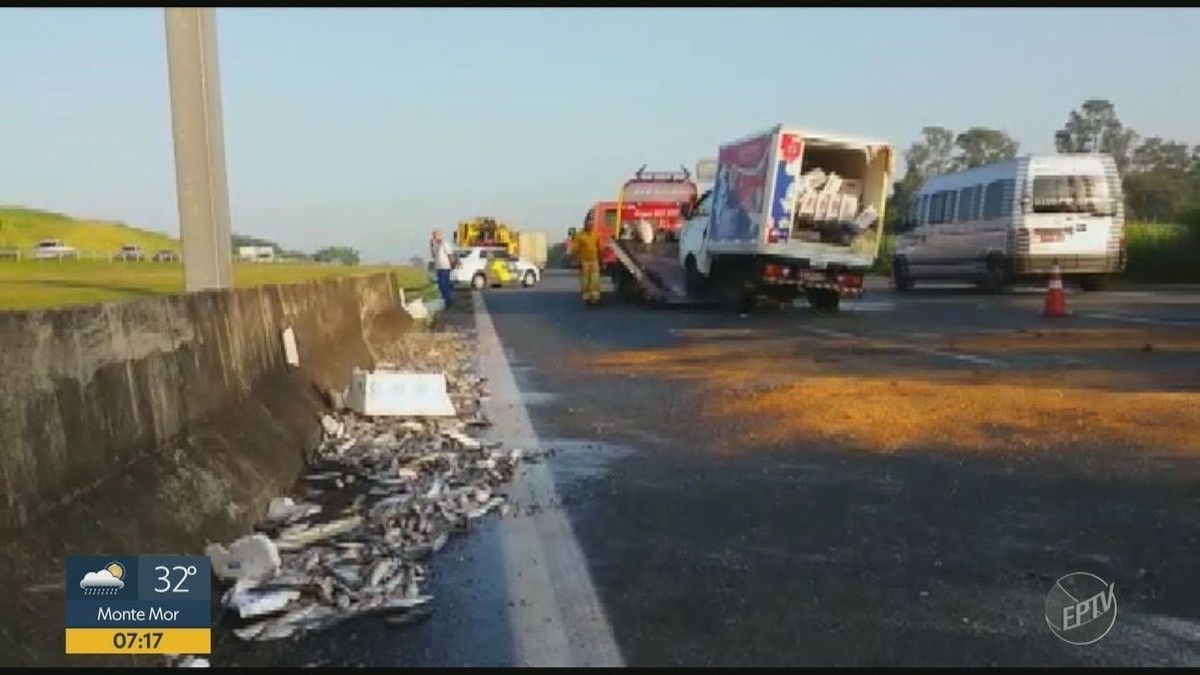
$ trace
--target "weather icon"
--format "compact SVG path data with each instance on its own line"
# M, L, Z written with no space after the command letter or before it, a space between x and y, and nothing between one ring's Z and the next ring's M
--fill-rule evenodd
M125 569L119 562L113 561L98 571L86 573L80 583L80 587L85 595L113 595L120 591L124 586Z

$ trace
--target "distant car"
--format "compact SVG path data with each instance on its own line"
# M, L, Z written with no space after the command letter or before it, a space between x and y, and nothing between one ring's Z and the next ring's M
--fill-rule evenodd
M78 253L75 248L65 245L61 240L53 239L46 239L38 242L33 251L32 256L33 260L51 260L74 259L78 259Z
M540 281L541 272L535 264L510 253L502 247L469 247L456 250L457 261L451 272L451 282L458 287L466 286L477 290L489 287L514 286L519 285L526 288L534 286ZM503 271L497 269L498 264Z
M121 247L114 256L114 260L119 261L143 261L147 258L138 245L127 244Z
M158 262L172 262L178 260L178 255L173 250L163 249L156 252L153 257L153 261Z

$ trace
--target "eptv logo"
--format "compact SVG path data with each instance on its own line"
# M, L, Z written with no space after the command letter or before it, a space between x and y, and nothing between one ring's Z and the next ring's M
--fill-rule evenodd
M1058 580L1047 595L1045 606L1045 616L1052 632L1065 642L1077 645L1091 644L1105 637L1114 624L1117 610L1114 590L1115 584L1106 582L1094 575L1082 572L1067 574Z

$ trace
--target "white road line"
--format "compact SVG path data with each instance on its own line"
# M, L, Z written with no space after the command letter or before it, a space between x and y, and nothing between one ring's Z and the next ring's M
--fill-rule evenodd
M1084 318L1098 319L1129 323L1184 327L1200 327L1200 320L1176 319L1164 319L1093 312L1086 312L1078 315Z
M509 618L514 643L516 666L578 667L583 666L624 667L623 659L569 522L561 510L549 506L559 502L553 476L546 463L527 464L525 474L515 481L510 492L514 505L539 504L545 506L539 513L500 521L506 581L510 599ZM487 379L491 395L483 407L493 423L489 437L507 443L538 441L504 351L480 291L472 292L479 346L480 375Z
M1005 367L1005 363L998 360L966 353L945 351L931 348L922 347L891 341L895 347L916 353L943 358L947 358L977 365L992 367ZM801 326L803 330L820 335L841 339L873 339L868 336L857 335L840 331L815 327Z

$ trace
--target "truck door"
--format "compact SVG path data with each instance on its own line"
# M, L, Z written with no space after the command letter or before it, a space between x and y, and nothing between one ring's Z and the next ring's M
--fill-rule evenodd
M704 275L708 275L711 262L707 253L706 242L712 207L711 191L706 191L699 199L687 214L687 218L680 228L680 263L686 265L687 258L691 256L695 259L698 272Z

